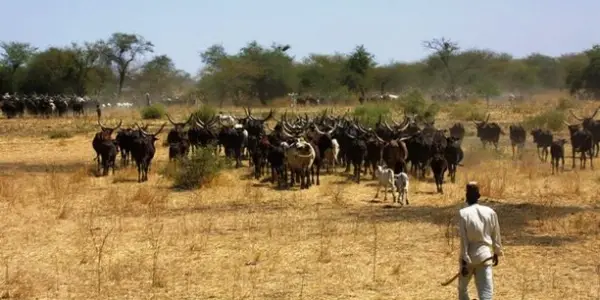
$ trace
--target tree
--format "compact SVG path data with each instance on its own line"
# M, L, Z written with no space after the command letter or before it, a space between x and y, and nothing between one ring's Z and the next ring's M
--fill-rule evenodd
M78 80L76 59L76 55L73 51L57 48L50 48L32 57L26 72L25 79L20 90L26 93L38 93L54 95L64 93L73 93L80 88L83 83Z
M120 95L126 79L129 74L131 63L138 58L148 52L153 53L154 45L143 37L136 34L128 34L120 32L111 34L113 35L106 41L99 42L99 48L108 61L114 64L116 68L118 76L118 88L117 93Z
M27 63L37 50L37 48L33 47L29 43L15 42L2 42L0 45L4 52L1 56L4 64L10 68L11 75L15 73L17 69Z
M457 86L455 74L453 71L451 63L452 63L454 57L459 53L460 49L457 43L445 38L439 39L433 39L429 41L424 41L423 44L424 47L429 50L434 51L434 54L439 60L441 62L446 74L447 90L451 95L455 95ZM429 62L434 62L431 58Z
M375 67L374 56L365 49L364 45L358 45L350 55L346 63L345 74L343 78L343 84L351 91L355 93L359 93L362 100L366 97L366 90L369 85L369 82L372 68Z
M151 94L163 94L168 91L177 74L177 70L171 58L166 55L159 55L144 64L135 79L139 82L138 87Z
M7 86L13 92L17 90L19 83L18 76L15 76L19 68L25 65L35 53L37 49L28 43L18 42L12 41L14 42L1 42L0 45L4 52L1 54L2 62L6 69L4 71L4 79L11 82Z

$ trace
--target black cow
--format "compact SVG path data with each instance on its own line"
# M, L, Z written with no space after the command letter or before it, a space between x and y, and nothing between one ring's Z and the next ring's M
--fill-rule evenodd
M371 168L372 178L374 181L376 179L375 170L382 160L382 155L383 147L385 146L386 142L382 139L376 134L376 135L369 137L366 142L367 151L366 164L370 165Z
M218 136L219 143L224 147L226 157L230 158L235 159L236 162L235 167L238 168L242 166L241 159L242 149L244 145L246 138L244 134L244 129L240 126L235 126L231 127L227 126L224 126L219 133Z
M519 154L522 153L522 150L525 144L526 138L526 132L524 128L519 124L515 124L517 125L510 125L509 128L509 138L511 142L512 153L513 159L515 156L515 147L516 147Z
M454 123L449 129L450 136L458 138L461 142L464 137L465 133L465 129L462 123Z
M455 183L455 179L457 167L460 163L464 157L464 153L461 147L460 141L461 140L457 137L452 136L447 138L447 145L444 151L444 156L447 162L449 175L452 183Z
M490 114L488 114L485 120L480 122L474 121L472 122L476 125L477 135L481 141L484 149L487 143L492 143L497 151L498 149L498 144L501 134L503 135L505 134L500 126L495 122L488 122L489 120Z
M430 165L432 170L436 185L437 192L443 194L443 184L445 172L448 170L448 163L444 155L441 151L436 151L431 159Z
M143 182L148 180L148 172L149 170L156 151L155 143L158 139L157 136L163 129L167 125L164 122L155 134L150 134L138 126L138 128L140 135L136 137L133 143L132 154L137 166L138 172L138 182Z
M529 133L533 136L533 140L536 145L538 157L539 157L541 161L547 161L548 154L548 150L552 144L553 140L553 134L549 130L537 128L538 129L534 129ZM541 148L541 153L539 152Z
M186 125L190 124L193 118L193 114L189 116L188 120L185 122L174 122L167 112L166 116L169 122L174 126L169 132L167 136L167 142L169 146L169 160L173 160L177 158L186 157L189 151L190 145L188 136L188 132L184 130Z
M569 111L576 119L582 122L583 128L587 130L592 134L594 143L594 148L595 156L598 157L600 150L600 121L594 119L600 109L600 107L598 107L591 116L582 118L574 114L572 110Z
M97 168L97 172L100 173L100 168L102 165L103 169L102 175L104 176L108 175L109 167L112 167L114 174L114 160L117 154L117 143L111 139L112 133L122 125L122 119L117 126L113 128L104 126L98 118L97 122L101 129L101 131L95 134L92 142L92 146L96 153Z
M552 174L555 174L555 169L557 173L558 171L559 161L562 161L562 169L564 172L564 146L567 142L566 139L559 139L551 143L550 149L551 157L552 170Z
M570 135L571 142L572 148L572 168L575 168L575 153L578 152L580 153L580 168L584 169L586 164L586 155L588 155L590 159L590 165L593 170L593 155L594 145L593 136L591 132L585 129L581 128L581 126L577 124L571 125L566 122L563 122L567 125Z
M349 141L349 147L347 155L349 159L353 166L353 176L356 182L356 183L360 183L361 168L363 164L367 151L366 141L361 138L363 137L353 135L345 131L345 134Z

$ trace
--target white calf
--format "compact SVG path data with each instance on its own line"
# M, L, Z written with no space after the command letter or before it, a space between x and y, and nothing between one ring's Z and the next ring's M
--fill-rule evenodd
M378 179L378 186L375 198L377 198L380 190L383 185L384 189L384 201L388 200L387 199L387 191L388 187L391 188L392 195L394 204L396 202L396 198L394 186L394 179L395 179L393 170L379 165L375 171L375 174Z
M400 173L394 176L394 184L398 191L398 202L403 205L405 204L408 205L409 203L408 195L409 179L407 174L403 172Z
M338 156L340 149L340 148L339 144L336 139L332 139L332 144L331 148L326 150L324 154L324 160L327 164L327 170L328 174L330 172L330 168L334 168L333 169L335 173L335 169L337 162Z

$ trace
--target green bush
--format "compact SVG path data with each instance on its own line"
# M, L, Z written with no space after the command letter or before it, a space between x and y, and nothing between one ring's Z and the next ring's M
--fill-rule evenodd
M164 173L169 178L173 180L173 187L179 189L189 190L203 187L210 182L224 169L231 166L231 161L215 154L215 150L212 146L205 148L200 148L190 156L179 160L167 167Z
M73 133L69 131L63 130L57 130L49 132L49 135L48 135L50 139L64 139L73 137Z
M165 115L166 111L165 107L161 104L152 104L151 106L147 106L141 109L140 114L141 114L141 118L146 120L149 119L160 119Z
M202 105L199 109L194 112L195 116L200 120L205 123L209 121L213 116L217 114L217 109L210 105Z
M564 122L566 119L564 112L565 111L552 109L541 113L535 116L530 117L526 118L524 122L524 126L528 129L539 128L545 128L554 131L558 131L564 126Z
M417 90L413 90L408 94L400 99L399 103L403 109L405 114L415 114L419 116L428 121L433 120L438 113L440 109L440 105L436 103L428 101L424 98L421 92Z
M352 115L357 118L360 123L366 126L370 127L374 127L378 120L381 115L383 119L389 118L391 112L390 107L384 104L370 103L369 103L355 107L354 111L353 111Z
M474 104L466 102L462 102L455 105L450 112L450 116L454 119L469 121L479 121L484 120L486 116L484 110L480 108Z

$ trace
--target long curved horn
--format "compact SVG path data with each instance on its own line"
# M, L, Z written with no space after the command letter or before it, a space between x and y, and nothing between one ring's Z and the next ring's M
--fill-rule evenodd
M571 126L571 124L570 124L565 121L562 122L567 126Z
M404 131L409 127L410 123L411 122L407 119L405 119L405 125L400 129L399 130L400 132Z
M576 119L579 121L583 121L584 120L576 115L575 114L572 110L569 110L570 114ZM595 116L595 113L594 114Z
M487 123L488 122L490 117L490 113L488 113L485 121L483 122Z
M383 123L386 128L392 132L394 132L394 131L385 120Z
M150 135L144 130L136 123L137 124L135 124L142 135L146 136Z
M600 107L598 107L594 112L590 118L591 119L593 119L596 115L600 109Z
M194 113L191 113L188 119L184 124L185 125L190 124L194 116Z
M155 136L159 134L163 129L166 125L167 124L166 122L162 124L162 126L158 129L159 130L152 135Z
M267 121L273 117L273 109L271 109L269 113L265 118L260 121L265 122Z
M165 116L166 114L168 120L172 125L176 126L179 124L173 121L168 113L165 113Z
M326 135L331 135L338 126L338 123L335 123L334 127L326 133L328 134Z
M379 142L384 143L386 142L376 134L378 133L374 133L375 138L376 138Z
M325 135L326 133L320 130L316 124L312 124L314 125L314 130L320 135Z
M100 117L99 119L98 117L97 122L101 129L101 130L105 131L103 130L109 130L110 128L103 126L103 125L100 120Z

